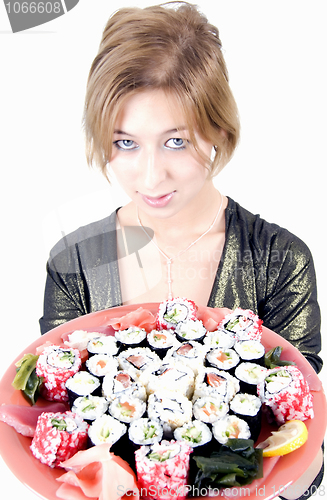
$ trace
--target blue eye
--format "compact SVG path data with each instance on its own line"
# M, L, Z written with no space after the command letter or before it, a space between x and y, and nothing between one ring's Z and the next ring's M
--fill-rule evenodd
M170 138L165 144L165 146L171 149L185 149L186 145L189 142L181 138Z
M132 150L137 148L138 147L136 143L132 140L124 139L123 140L119 140L114 142L114 145L119 149L127 151L128 150Z

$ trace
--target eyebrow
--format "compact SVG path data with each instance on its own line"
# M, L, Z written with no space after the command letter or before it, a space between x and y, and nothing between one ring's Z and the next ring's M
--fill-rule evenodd
M183 125L183 126L176 128L171 129L163 132L162 135L164 135L172 133L176 133L180 131L184 131L189 129L187 127ZM118 129L116 130L114 130L114 134L121 135L126 135L132 137L133 137L133 134L131 134L122 130Z

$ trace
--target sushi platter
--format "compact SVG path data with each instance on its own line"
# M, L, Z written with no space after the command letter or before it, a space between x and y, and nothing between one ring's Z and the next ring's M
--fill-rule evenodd
M55 456L45 451L44 443L53 429L49 431L45 413L39 418L33 439L18 432L4 421L0 422L0 454L15 476L31 490L44 500L57 500L58 479L65 471L57 465L71 457L64 452L70 446L77 450L103 443L104 430L115 438L109 450L128 462L135 472L139 484L147 486L155 482L155 476L149 480L153 463L158 474L158 461L162 470L169 465L157 454L164 454L168 445L176 471L188 470L189 455L206 455L229 440L231 428L237 428L237 436L259 444L288 419L304 419L308 432L307 442L297 450L274 461L264 458L263 480L247 491L246 498L271 499L279 495L305 472L316 456L323 441L327 422L327 404L322 384L312 367L296 348L277 334L264 327L255 315L248 310L244 325L238 325L242 318L230 310L195 307L185 315L184 299L188 305L192 302L182 298L180 310L167 310L167 303L152 303L118 307L86 315L61 325L39 338L25 349L13 362L0 382L0 404L27 408L31 406L20 390L15 390L12 384L16 374L17 363L28 353L35 354L40 346L37 368L43 382L34 408L43 409L52 401L54 405L66 404L68 421L52 419L55 427L73 425L78 431L78 437ZM292 363L283 371L293 382L283 400L273 392L277 383L280 394L279 368L269 369L269 380L264 362L264 353L278 346L282 351L281 359ZM146 329L127 322L138 311L145 312L154 319L154 324ZM79 331L89 334L86 359L81 359L80 350L72 344ZM52 366L59 363L69 363L55 383L43 383L53 379ZM141 439L140 426L148 425L146 433ZM66 349L64 358L59 354L65 342ZM267 416L262 413L262 406L271 413ZM106 364L105 357L110 355L110 363ZM50 369L45 362L51 358Z

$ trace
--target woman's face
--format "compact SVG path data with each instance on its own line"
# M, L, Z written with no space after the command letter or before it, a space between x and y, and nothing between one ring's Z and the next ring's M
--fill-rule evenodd
M154 217L164 218L173 216L194 203L199 203L206 198L208 191L212 186L212 182L208 178L208 171L204 166L204 161L195 151L190 141L190 135L183 112L175 96L169 95L160 90L142 92L132 96L127 100L116 120L113 141L113 149L110 165L119 183L126 193L142 212ZM195 133L199 148L206 156L210 157L213 145Z

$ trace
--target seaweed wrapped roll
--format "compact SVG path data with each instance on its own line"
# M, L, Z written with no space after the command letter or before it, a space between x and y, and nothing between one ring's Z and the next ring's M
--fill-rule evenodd
M201 320L193 319L189 319L179 323L176 327L175 331L177 339L181 342L189 341L191 340L200 342L204 339L206 334L206 330Z
M139 378L143 376L144 383L146 383L146 374L150 371L160 366L161 362L159 356L148 348L129 348L119 354L118 359L120 369L128 371L133 377Z
M226 444L230 438L250 439L251 435L250 429L248 423L244 420L240 418L235 415L226 415L226 416L214 423L212 429L213 435L216 440L221 444Z
M127 430L127 426L111 416L107 414L104 414L96 419L90 426L88 431L89 441L92 446L93 446L105 443L109 443L112 445L116 444L125 434Z
M102 387L102 392L108 401L115 399L123 395L136 397L146 402L146 389L136 378L126 371L120 370L115 374L108 374L104 377Z
M69 398L70 407L72 407L74 401L77 397L91 395L97 395L101 396L101 384L99 378L93 375L86 371L81 371L70 377L66 382L66 386Z
M155 419L144 418L140 418L135 420L130 424L128 432L129 438L133 445L138 448L141 446L149 445L160 442L162 439L163 434L163 430L162 426L159 421Z
M162 360L167 353L169 349L179 344L172 330L152 330L147 336L147 341L151 350L153 350Z
M90 340L87 345L87 349L89 356L93 356L95 354L107 354L113 356L117 355L119 349L116 338L113 336L100 335L102 336L95 337Z
M227 371L234 374L234 368L238 365L239 361L239 357L236 351L232 349L222 348L215 348L208 351L206 355L206 360L208 365L221 370Z
M143 401L135 397L122 395L124 396L117 398L110 402L109 407L109 413L115 418L121 422L129 424L135 420L142 417L146 410L146 403Z
M208 426L203 422L199 420L193 420L188 422L181 427L176 428L174 432L174 438L178 441L184 441L193 449L196 454L207 455L210 453L211 449L212 433Z
M240 384L238 380L227 372L213 368L205 368L201 370L195 380L195 388L193 398L193 402L200 397L220 395L224 397L224 400L228 403L240 389Z
M95 354L89 358L86 362L86 367L88 372L97 377L101 380L103 380L104 376L108 374L113 374L117 372L118 366L118 362L116 358L110 355L106 354Z
M261 407L262 405L260 400L257 396L245 393L237 393L234 397L230 403L230 409L235 415L244 420L248 423L250 429L251 435L251 440L252 438L255 442L259 436L261 429L261 414L262 416Z
M188 398L192 397L194 389L194 373L192 369L180 362L174 362L174 360L169 360L168 362L164 362L159 368L154 370L148 375L146 387L148 394L151 394L158 390L166 389L169 390L173 388L175 392L179 392Z
M106 413L108 407L108 403L105 398L99 396L95 396L89 395L76 398L73 404L72 408L72 412L82 417L86 422L91 423L97 418Z
M235 343L234 348L240 357L242 361L247 362L253 362L265 366L265 349L263 345L260 341L256 340L245 340L243 341L239 341Z
M205 367L203 361L206 350L203 344L193 341L189 341L178 345L178 346L170 350L167 356L166 360L172 359L185 364L187 366L192 369L195 375L197 375L200 369Z
M136 347L144 347L147 334L145 329L134 326L132 326L124 330L118 330L115 332L115 336L120 352L124 349Z
M188 398L177 392L165 390L161 390L149 396L147 409L149 418L159 420L163 426L164 434L164 438L171 438L174 430L178 427L181 426L192 419L192 403L188 399Z
M208 349L215 348L220 347L218 348L228 349L233 347L235 343L235 339L232 334L228 332L224 332L223 330L216 330L212 332L208 331L204 339L204 344Z
M222 418L227 414L229 410L229 406L226 402L223 397L219 395L213 396L207 396L199 398L193 402L193 414L195 418L205 423L212 424L218 420Z
M267 369L260 365L255 363L248 362L244 362L239 364L236 368L235 372L235 376L240 382L240 391L246 393L257 395L257 385L264 379Z

